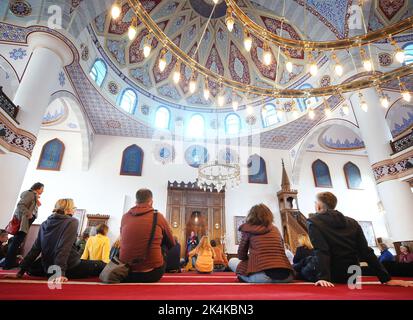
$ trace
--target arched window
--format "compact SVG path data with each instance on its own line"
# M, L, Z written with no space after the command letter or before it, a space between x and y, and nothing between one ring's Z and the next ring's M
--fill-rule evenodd
M312 169L315 183L316 187L328 188L332 187L332 183L329 168L326 163L320 160L316 160L312 165Z
M94 63L91 69L90 74L91 77L96 84L100 87L101 87L104 80L106 76L107 72L107 68L106 64L103 60L99 59L97 59Z
M303 111L307 110L308 107L314 107L315 105L319 100L317 97L312 97L308 98L301 98L297 99L298 105L300 110ZM311 85L306 83L299 87L299 89L310 89L314 87Z
M413 64L413 43L408 43L403 47L405 54L405 64Z
M120 175L137 176L142 176L143 155L144 156L143 150L138 146L134 144L126 148L123 152Z
M271 104L268 104L263 107L261 112L262 116L262 119L264 127L268 127L273 125L279 122L280 121L278 117L277 112L275 105Z
M362 181L361 174L359 169L356 165L351 162L347 162L343 167L345 176L346 177L347 187L350 189L361 189L362 185Z
M240 132L240 128L241 122L239 116L233 113L227 116L225 120L225 125L226 133L229 134L237 134Z
M43 170L47 170L60 171L60 169L65 148L63 142L56 138L48 142L43 146L38 164L37 169Z
M165 107L159 107L156 112L155 117L155 127L161 129L169 129L170 121L170 111Z
M131 114L134 114L136 109L137 101L137 97L136 92L129 88L124 90L120 97L119 102L119 107L125 111Z
M248 182L250 183L267 184L268 182L267 178L266 165L265 160L257 154L253 154L255 155L250 156L247 163L248 169Z
M204 119L201 115L197 114L196 114L191 117L191 118L188 124L187 131L187 133L188 137L193 138L201 138L205 136L205 123Z

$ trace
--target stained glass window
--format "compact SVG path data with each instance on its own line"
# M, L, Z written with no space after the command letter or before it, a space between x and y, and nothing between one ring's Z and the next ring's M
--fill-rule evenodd
M228 115L225 120L225 126L227 134L238 134L240 131L240 124L241 122L239 116L233 113Z
M53 139L45 144L42 149L41 155L39 160L37 169L46 170L50 170L59 171L60 169L63 156L65 148L64 144L58 139Z
M312 165L313 174L316 187L323 187L328 188L332 187L332 183L329 168L326 163L320 160L316 160Z
M280 121L278 117L276 107L272 104L268 104L263 107L261 112L262 118L263 123L264 127L268 127L273 125L279 122Z
M141 176L142 174L143 156L144 155L143 151L139 146L135 145L131 145L124 150L122 159L121 170L120 174L123 175L137 176Z
M161 129L167 129L169 128L170 120L170 111L165 107L159 107L156 112L155 119L155 127Z
M404 46L405 58L405 64L412 64L413 62L413 43L408 43L408 44Z
M188 137L193 138L201 138L205 136L205 123L204 119L201 115L197 114L196 114L191 117L187 129L187 133Z
M255 153L254 155L250 156L248 160L247 167L248 165L248 183L267 184L268 182L267 177L266 164L264 159Z
M134 114L135 112L136 107L137 103L137 96L135 92L131 89L128 89L124 90L120 98L119 103L119 107L125 111L131 114Z
M344 165L344 171L348 188L351 189L361 189L362 185L362 181L361 174L359 169L356 165L351 162L349 162Z

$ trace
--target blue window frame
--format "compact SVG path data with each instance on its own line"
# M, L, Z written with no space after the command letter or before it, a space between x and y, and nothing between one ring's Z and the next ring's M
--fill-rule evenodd
M136 110L137 102L138 102L137 95L135 91L129 88L128 88L124 90L120 96L118 104L120 108L127 112L131 114L134 114Z
M165 107L159 107L156 112L155 115L155 121L154 123L156 128L163 129L169 129L170 123L170 110Z
M142 174L143 158L144 154L142 149L135 144L126 148L123 152L120 175L137 176L141 176Z
M277 114L277 111L275 105L271 104L267 104L262 108L261 113L263 123L264 127L268 127L276 124L281 121L280 120Z
M314 161L312 165L312 167L313 175L316 187L327 188L331 188L332 186L332 182L328 165L324 162L318 159L319 160Z
M267 176L266 165L265 160L257 154L253 154L255 155L250 156L247 163L248 171L248 183L267 184L268 182Z
M359 169L355 164L351 162L347 162L343 167L346 180L348 189L361 189L362 187L362 181L361 174Z
M403 47L405 54L405 60L404 64L413 64L413 43L411 42L409 43L408 43Z
M61 164L65 148L63 142L56 138L48 142L43 146L38 164L37 169L41 170L45 170L60 171Z
M237 114L233 113L232 113L228 115L227 116L225 120L225 125L226 133L229 134L233 135L235 134L239 134L241 127L241 122L240 118Z
M100 87L101 87L107 74L107 67L106 63L102 60L101 59L97 59L94 63L92 67L90 72L90 76L95 83Z
M205 136L205 121L203 117L199 114L194 114L191 118L188 124L187 129L187 136L190 138L201 138Z

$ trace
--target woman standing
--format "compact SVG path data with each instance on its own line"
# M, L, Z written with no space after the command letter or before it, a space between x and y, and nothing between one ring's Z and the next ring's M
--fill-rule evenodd
M189 254L189 258L192 259L192 263L196 270L201 273L211 273L214 268L214 251L211 245L207 236L203 236L198 246L193 250Z
M19 230L9 242L8 251L5 260L3 269L7 270L14 268L18 266L16 259L20 248L26 237L32 224L37 217L38 208L41 204L39 199L44 190L44 185L41 183L35 183L30 189L22 193L16 209L14 215L20 222L20 226Z
M280 232L273 224L273 215L270 209L264 204L260 204L252 207L249 212L245 224L241 225L239 229L242 233L242 237L238 250L238 258L234 258L229 261L229 266L233 272L237 273L240 280L245 282L254 283L274 283L291 282L293 279L293 272L292 267L287 258L285 253L283 241Z

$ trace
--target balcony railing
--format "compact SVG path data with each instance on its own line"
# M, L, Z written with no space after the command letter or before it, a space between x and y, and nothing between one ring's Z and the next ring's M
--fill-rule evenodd
M3 89L0 85L0 108L6 112L9 116L15 120L16 120L17 115L19 110L19 107L14 104L7 96L3 91Z
M391 147L394 153L398 153L409 148L413 146L413 130L410 131L410 132L403 136L391 142Z

